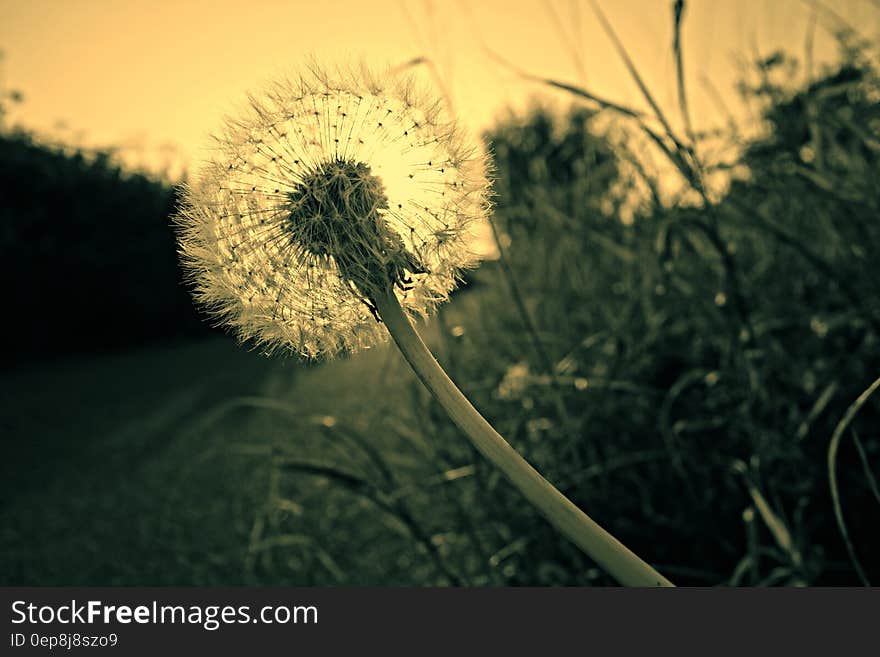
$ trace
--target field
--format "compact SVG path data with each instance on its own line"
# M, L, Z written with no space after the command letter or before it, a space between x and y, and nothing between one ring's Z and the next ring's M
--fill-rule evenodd
M399 355L386 346L354 360L309 369L240 349L230 339L218 338L140 349L118 356L68 358L19 373L6 373L0 388L4 407L17 409L4 428L8 446L3 466L2 555L4 584L127 585L348 584L411 583L412 567L423 569L425 578L437 577L437 563L423 549L412 551L412 534L398 521L384 519L367 497L331 489L341 464L352 461L351 446L334 435L343 417L356 416L389 450L395 442L384 438L388 389L387 378L401 374L410 388L414 384ZM312 471L296 482L292 500L281 500L278 459L285 452L308 464L308 455L323 457L329 472ZM411 483L433 472L416 458L386 452L382 458L394 467L409 470ZM383 562L394 550L400 553L399 564ZM297 533L282 533L281 527L293 525ZM46 399L55 400L52 412L46 412Z
M571 86L571 111L540 109L504 120L485 136L496 175L491 228L499 256L468 275L465 286L420 330L450 375L505 438L566 495L672 580L688 585L852 585L880 581L878 387L880 327L880 195L880 78L864 49L841 36L841 62L816 77L796 77L797 61L781 52L756 62L740 91L761 118L758 132L745 138L734 126L714 134L674 133L662 112L649 120ZM268 358L196 327L179 283L168 213L175 203L174 189L114 169L106 160L47 151L20 135L3 138L4 262L21 282L10 302L24 329L0 377L4 442L0 551L6 585L604 585L614 581L550 527L463 437L390 345L322 364ZM120 208L132 208L125 238L88 222L118 220ZM649 171L640 151L648 146L667 166ZM69 196L84 179L100 192ZM44 198L59 199L66 223L56 226L58 213ZM76 328L59 332L59 315Z

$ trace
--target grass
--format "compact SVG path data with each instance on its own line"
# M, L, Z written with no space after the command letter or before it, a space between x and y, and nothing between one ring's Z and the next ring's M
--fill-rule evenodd
M199 433L191 431L203 409L224 400L231 391L261 392L280 371L278 365L241 351L226 339L208 342L147 349L123 355L63 361L18 374L7 374L0 384L5 405L17 411L4 429L6 446L3 466L2 555L4 584L211 584L240 574L241 554L255 510L264 500L255 483L265 477L266 463L255 459L243 459L219 448L250 434L247 416L225 426L225 432Z
M18 410L4 428L7 443L3 471L2 545L3 584L111 585L328 584L412 583L413 573L427 579L438 577L432 536L423 535L413 548L413 520L382 511L360 487L337 490L336 485L371 476L368 456L352 454L350 440L371 431L393 435L396 422L387 421L387 382L395 354L386 348L320 368L300 368L239 349L227 338L137 350L129 354L58 361L21 373L7 373L0 384L4 405ZM425 474L437 474L414 454L406 455L407 439L387 439L382 462L390 468L414 471L399 482L397 509ZM295 469L304 475L281 483L277 474ZM45 413L47 399L54 400L53 413ZM346 427L342 417L358 418ZM438 581L456 581L440 573Z

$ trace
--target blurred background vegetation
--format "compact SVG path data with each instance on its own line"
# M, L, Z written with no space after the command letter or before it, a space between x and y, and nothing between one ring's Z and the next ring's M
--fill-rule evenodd
M874 265L880 256L880 79L858 45L842 35L841 63L803 84L796 61L783 52L755 62L739 90L758 111L761 131L746 139L735 124L722 132L677 138L640 120L628 131L575 87L571 111L544 108L506 118L484 136L497 165L495 232L501 256L483 267L423 331L444 367L504 436L572 499L677 583L700 585L842 585L880 581L879 407L872 397L853 407L880 373L880 278ZM0 134L0 233L7 331L0 388L4 410L0 554L5 585L367 585L589 585L610 583L576 548L559 538L470 448L391 348L320 366L268 359L240 348L199 320L181 283L169 219L177 198L172 184L120 169L111 155L50 147L29 133L7 129ZM669 158L681 183L671 188L639 158L639 134Z

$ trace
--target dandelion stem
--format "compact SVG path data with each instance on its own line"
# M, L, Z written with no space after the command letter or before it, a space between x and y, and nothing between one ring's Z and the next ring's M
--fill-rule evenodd
M373 298L380 315L397 345L419 378L482 455L501 470L508 479L545 517L551 524L595 561L622 585L643 587L672 586L672 583L627 548L590 518L550 483L498 434L474 407L446 374L422 340L404 313L393 291L389 290Z

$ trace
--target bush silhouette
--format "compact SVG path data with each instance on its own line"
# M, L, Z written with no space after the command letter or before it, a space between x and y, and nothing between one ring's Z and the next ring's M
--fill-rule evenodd
M11 358L50 356L66 352L83 352L109 349L205 331L180 283L174 241L168 218L175 206L175 190L140 174L125 173L103 153L90 158L79 152L70 154L39 144L26 133L0 134L0 227L0 243L5 291L5 314L14 324L14 343L6 345Z

